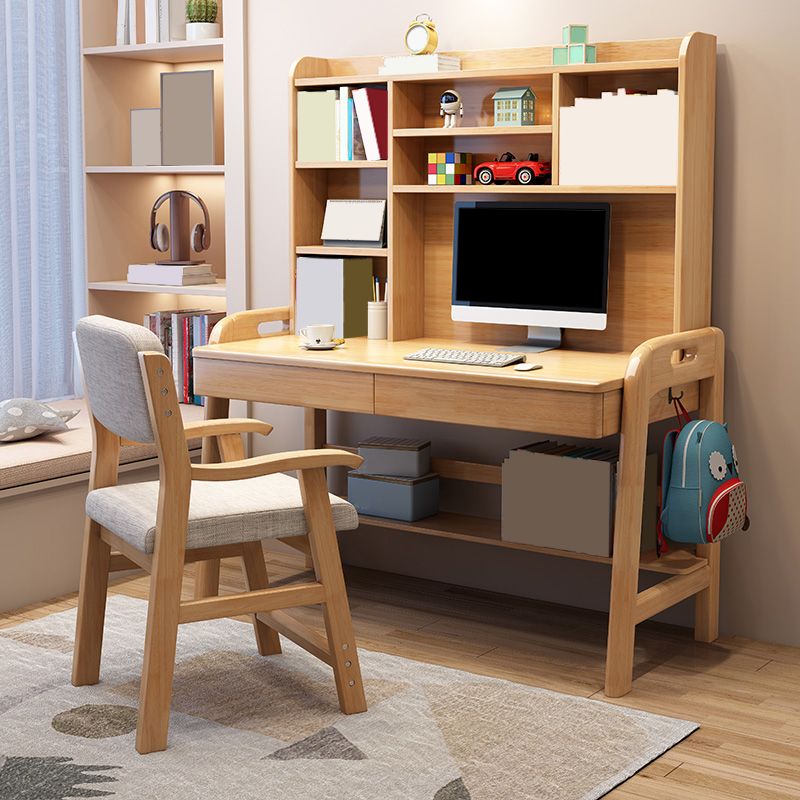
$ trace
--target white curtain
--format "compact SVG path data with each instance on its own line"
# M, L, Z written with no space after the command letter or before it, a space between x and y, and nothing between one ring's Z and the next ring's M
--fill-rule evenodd
M0 0L0 221L0 399L21 396L43 399L71 396L76 393L71 334L77 318L85 313L85 289L81 121L79 0Z

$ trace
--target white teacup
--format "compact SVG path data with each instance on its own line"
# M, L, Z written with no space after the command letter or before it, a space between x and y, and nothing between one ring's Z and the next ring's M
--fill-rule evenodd
M312 345L326 345L331 344L334 336L335 328L334 324L313 324L300 329L299 334L305 339L307 344Z

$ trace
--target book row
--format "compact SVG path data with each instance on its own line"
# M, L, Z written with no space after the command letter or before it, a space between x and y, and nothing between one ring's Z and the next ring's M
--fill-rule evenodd
M354 88L344 86L337 90L303 91L297 93L297 157L299 162L323 162L368 160L373 161L386 160L388 151L388 94L386 88L376 87Z
M213 327L225 316L224 312L215 312L205 309L167 310L154 312L144 315L144 325L159 337L165 352L171 363L179 402L187 404L204 405L204 398L194 393L194 367L192 353L194 347L207 344Z

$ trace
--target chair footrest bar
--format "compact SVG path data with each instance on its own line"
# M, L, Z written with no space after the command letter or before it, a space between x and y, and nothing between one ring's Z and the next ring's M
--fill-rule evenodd
M280 587L182 602L180 606L179 623L187 623L238 615L323 603L326 598L326 591L320 582Z
M673 576L656 585L637 594L633 621L637 624L705 589L710 585L711 575L711 569L706 566L689 574Z
M288 613L280 610L270 612L259 612L257 616L259 620L298 645L317 658L332 666L333 660L326 638L307 626L301 623Z

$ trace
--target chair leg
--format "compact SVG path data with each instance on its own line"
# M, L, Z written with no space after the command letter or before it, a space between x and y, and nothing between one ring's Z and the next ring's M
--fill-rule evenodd
M205 561L198 561L195 565L195 574L194 595L195 599L202 599L208 597L213 597L219 595L220 569L220 559L213 559Z
M100 538L101 526L87 517L83 547L75 645L73 656L72 683L76 686L96 684L99 680L111 547Z
M323 468L301 470L299 477L315 571L318 580L324 587L327 598L324 605L324 618L341 712L347 714L366 712L367 706L340 557L328 494L327 480Z
M141 754L165 750L167 743L181 594L182 576L182 564L160 564L156 555L151 578L149 601L136 741L136 750Z
M248 542L243 545L242 558L247 591L269 588L269 581L261 542ZM279 634L257 618L256 614L251 614L259 654L263 656L282 653Z

